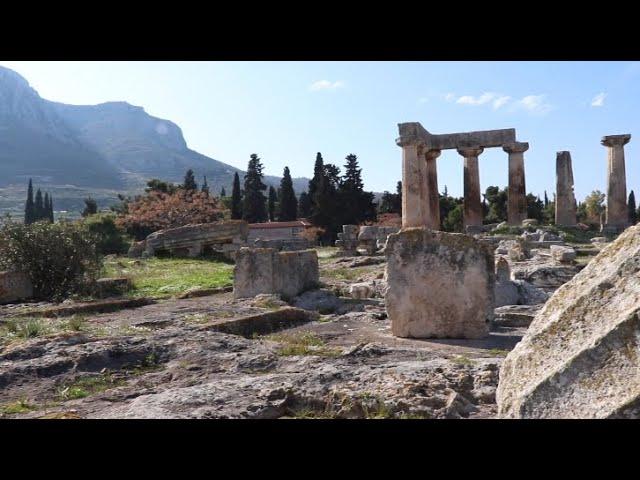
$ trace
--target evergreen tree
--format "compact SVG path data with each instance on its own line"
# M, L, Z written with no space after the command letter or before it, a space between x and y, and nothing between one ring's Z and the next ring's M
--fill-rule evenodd
M629 221L631 225L635 225L636 224L638 220L637 213L636 204L634 192L632 189L628 197L628 207Z
M544 223L544 204L542 200L534 195L530 193L526 195L527 205L527 218L536 219L540 223Z
M302 192L299 199L298 206L298 217L306 219L310 217L311 213L312 204L310 195L306 192Z
M396 200L396 205L394 209L395 212L401 215L402 213L402 181L398 181L397 183L396 192L397 195Z
M32 180L30 178L28 186L28 193L26 202L25 206L25 210L24 223L29 225L35 221L35 208L33 192Z
M310 219L313 224L325 230L323 237L326 240L331 241L335 235L341 222L337 214L338 205L336 188L332 183L328 175L325 173L318 178L315 187L315 192L312 199L312 203Z
M359 224L366 220L375 220L376 216L376 212L373 193L364 191L364 186L361 175L362 171L358 165L357 155L349 154L346 158L345 173L337 185L338 195L339 202L341 206L338 212L336 212L341 220L341 224Z
M236 172L234 175L233 185L232 192L231 215L231 219L242 219L242 195L240 186L240 182L238 173Z
M85 207L82 213L81 212L82 217L88 217L88 216L97 214L98 210L97 203L93 198L89 197L84 199L84 203L85 201Z
M491 186L486 189L484 196L488 204L488 213L485 218L487 223L497 223L506 221L507 217L507 198L508 194L506 188L501 190L498 186Z
M49 217L49 221L52 223L54 223L54 217L53 200L52 195L49 195L49 209L48 213Z
M183 186L184 189L194 191L198 189L195 179L194 174L192 169L188 169L185 175Z
M296 220L297 217L298 201L294 190L289 168L285 166L280 186L279 197L280 201L278 221L291 221Z
M35 221L39 221L43 219L45 213L42 193L40 189L38 189L36 193L35 200Z
M50 220L50 213L49 215L50 209L50 203L49 196L48 192L45 192L44 201L43 215L43 219Z
M317 188L317 184L320 182L320 178L326 173L322 156L320 152L318 152L316 158L314 169L314 173L313 177L309 182L308 190L308 194L310 198L312 203L313 203L314 196Z
M206 174L204 177L204 182L201 188L201 191L204 193L209 194L209 188L207 183Z
M268 209L269 221L275 221L276 213L277 193L273 186L269 186L268 197Z
M222 198L226 197L226 192L224 187L221 188L220 197Z
M547 208L549 204L549 202L546 190L544 192L544 207Z
M262 192L268 188L262 181L263 177L262 171L263 167L257 154L251 154L250 159L245 177L244 188L244 194L242 218L250 223L256 223L265 222L268 218L266 207L266 200L265 196Z

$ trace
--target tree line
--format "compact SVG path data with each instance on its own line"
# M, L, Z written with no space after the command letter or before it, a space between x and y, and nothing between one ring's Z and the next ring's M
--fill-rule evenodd
M38 188L34 198L32 178L31 180L30 178L28 186L27 199L25 204L24 221L25 224L31 224L40 221L54 222L53 199L51 195L47 192L43 195L41 189Z

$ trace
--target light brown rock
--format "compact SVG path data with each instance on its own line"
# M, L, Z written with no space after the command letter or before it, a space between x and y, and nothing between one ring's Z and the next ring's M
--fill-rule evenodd
M493 253L489 247L470 236L433 231L425 228L408 228L388 237L386 250L388 287L385 298L387 313L392 322L392 331L395 336L418 338L482 338L488 333L488 323L493 315L495 273Z
M513 418L640 418L640 268L640 225L628 229L614 242L608 245L580 272L570 281L557 290L535 317L523 339L506 358L501 369L497 398L500 417Z
M33 295L33 286L27 274L22 272L12 271L4 271L0 273L0 304L14 302L20 300L25 300L30 299Z

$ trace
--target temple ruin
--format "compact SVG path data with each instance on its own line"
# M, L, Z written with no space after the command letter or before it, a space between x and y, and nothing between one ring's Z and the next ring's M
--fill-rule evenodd
M606 218L603 227L604 231L612 233L618 233L625 229L629 224L628 217L626 179L624 149L624 145L628 143L631 138L631 134L623 134L621 135L614 135L604 136L601 141L602 145L607 147L608 153L607 162L607 199Z
M575 226L577 222L576 218L577 210L576 202L574 192L574 181L573 177L571 156L569 151L559 151L556 157L556 188L555 211L555 224L562 226Z
M528 143L516 141L516 129L506 129L432 135L417 122L399 124L399 138L395 141L403 150L402 179L402 228L423 226L436 230L440 230L439 198L436 161L442 150L455 148L464 159L464 203L463 223L467 232L479 231L482 227L482 210L478 158L485 148L500 147L508 154L509 175L508 198L508 224L519 225L527 216L524 158L523 153L529 149Z

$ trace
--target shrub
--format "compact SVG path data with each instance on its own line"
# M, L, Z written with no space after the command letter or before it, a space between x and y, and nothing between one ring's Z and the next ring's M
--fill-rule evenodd
M53 224L44 221L28 225L17 223L7 223L0 227L0 269L16 269L24 272L29 276L34 288L34 296L41 299L60 300L74 293L83 293L86 289L97 277L102 267L102 260L96 249L96 240L82 223L61 222Z
M116 216L110 213L92 215L86 218L84 222L89 232L95 236L97 242L96 247L99 253L103 255L114 254L122 254L127 253L130 242L125 239L122 233L116 225Z

